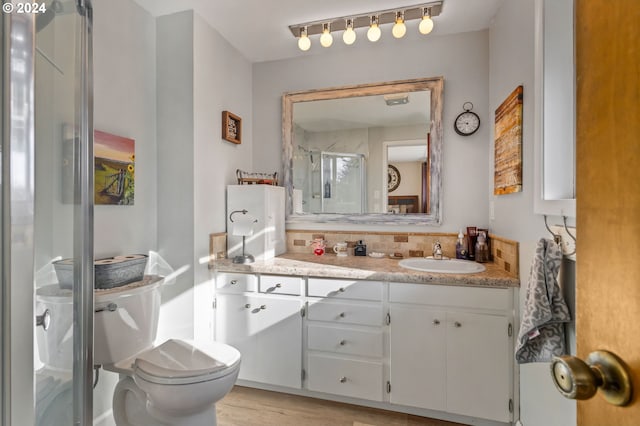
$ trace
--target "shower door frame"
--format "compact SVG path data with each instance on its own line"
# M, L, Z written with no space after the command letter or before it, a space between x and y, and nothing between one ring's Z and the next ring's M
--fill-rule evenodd
M33 424L35 420L34 345L35 322L34 313L34 242L35 192L35 75L35 16L30 14L2 13L0 27L3 45L1 66L2 124L0 157L2 162L0 188L2 203L0 235L2 243L0 278L0 344L0 422L2 426ZM93 118L92 7L91 0L75 0L79 23L75 47L76 71L80 77L75 92L76 128L74 164L74 206L73 255L74 259L73 304L73 413L74 425L93 424L93 167ZM21 168L16 159L27 165ZM2 0L3 6L12 1Z
M346 153L327 151L320 151L320 185L321 213L325 213L325 200L324 185L325 181L324 170L324 162L325 156L330 157L346 157L359 159L360 163L360 175L361 189L360 212L348 212L351 213L364 213L367 201L366 196L366 183L365 158L364 154L358 153Z

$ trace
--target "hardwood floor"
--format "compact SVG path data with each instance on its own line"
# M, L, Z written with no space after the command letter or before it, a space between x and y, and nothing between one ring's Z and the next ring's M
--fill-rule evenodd
M216 404L218 426L370 426L456 426L460 424L399 413L341 403L236 386L224 399Z

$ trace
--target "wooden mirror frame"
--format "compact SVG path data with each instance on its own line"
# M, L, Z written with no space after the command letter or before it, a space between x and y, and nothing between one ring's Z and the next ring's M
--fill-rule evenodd
M434 77L350 86L285 93L282 98L282 124L283 144L282 159L284 182L286 193L286 213L287 223L302 223L306 222L321 223L365 224L422 225L440 226L442 220L442 156L443 128L442 124L444 77ZM429 161L430 175L429 202L430 210L428 214L400 214L378 213L354 214L326 213L293 213L293 172L293 107L295 103L312 101L387 94L403 92L412 92L430 90L430 113L431 117L430 132Z

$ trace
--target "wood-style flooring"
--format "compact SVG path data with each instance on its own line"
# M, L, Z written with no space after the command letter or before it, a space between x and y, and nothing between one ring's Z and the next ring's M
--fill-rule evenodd
M305 397L236 386L228 395L216 404L218 426L460 426L460 424L400 413Z

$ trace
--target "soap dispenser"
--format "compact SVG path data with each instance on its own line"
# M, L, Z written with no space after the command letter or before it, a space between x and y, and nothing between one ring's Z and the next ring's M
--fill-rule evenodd
M481 263L485 263L489 261L489 253L488 246L486 242L486 237L484 232L479 232L478 235L476 244L475 249L475 261Z
M459 259L467 259L467 251L462 230L459 230L458 239L456 243L456 258Z

